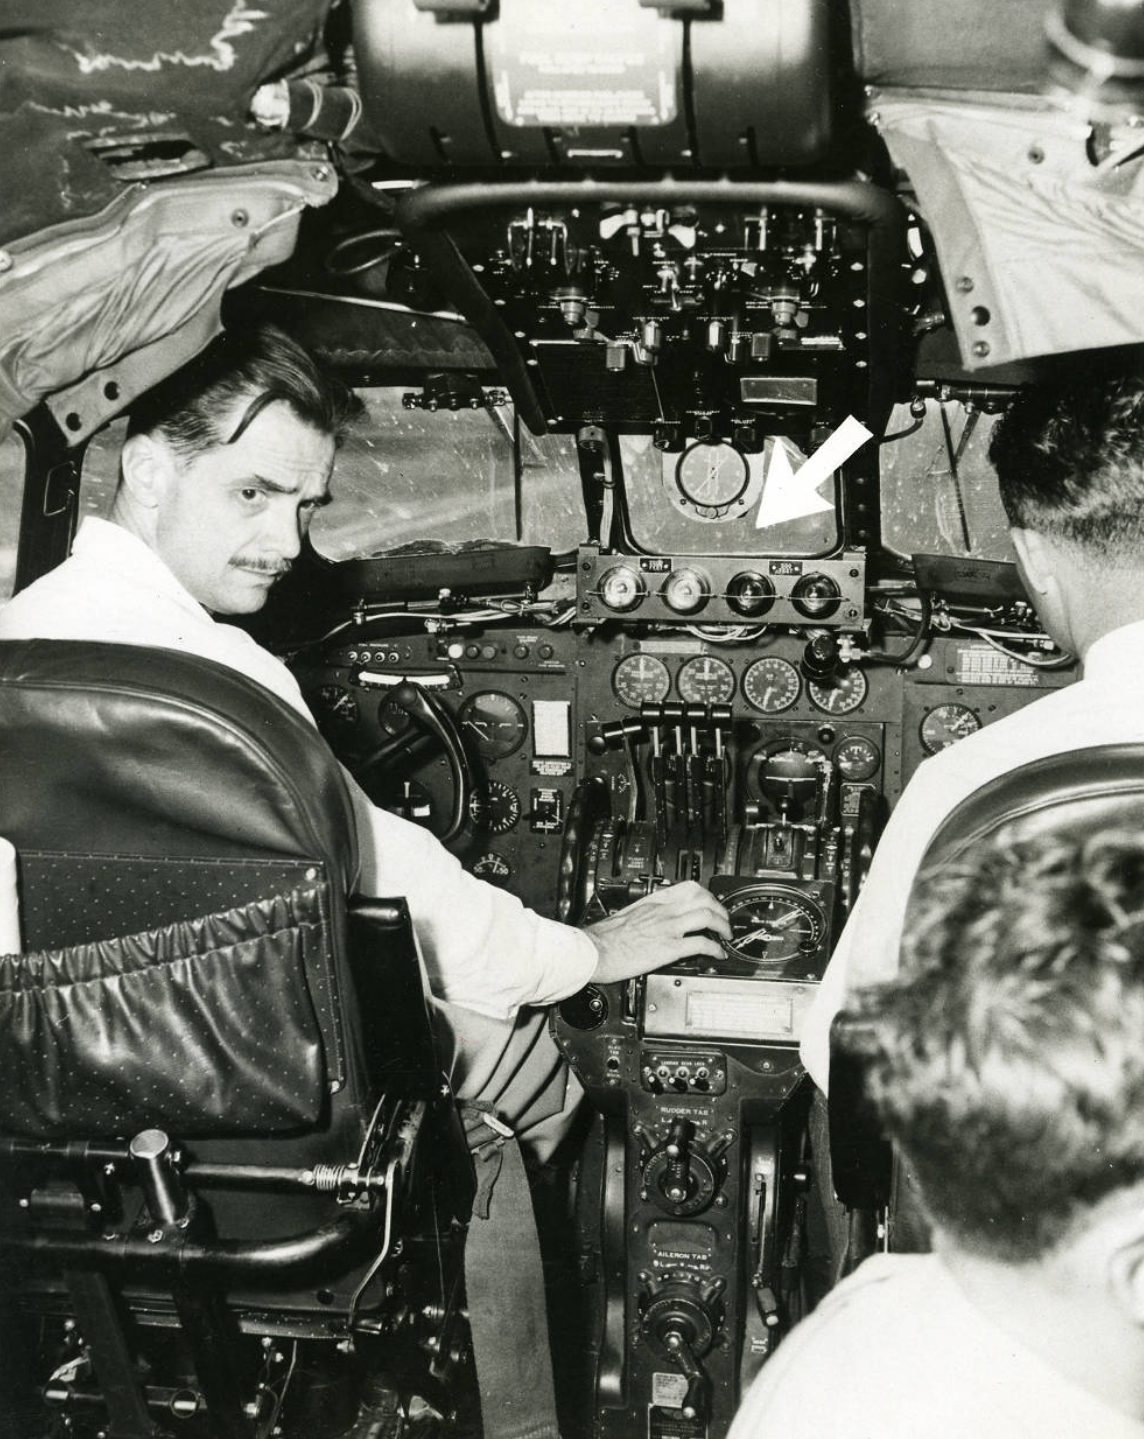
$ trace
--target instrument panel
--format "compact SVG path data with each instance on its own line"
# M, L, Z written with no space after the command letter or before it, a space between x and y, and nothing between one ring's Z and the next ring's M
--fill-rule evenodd
M470 872L550 916L592 922L667 881L691 876L707 884L728 908L733 934L720 959L694 955L625 985L590 986L554 1008L553 1032L597 1114L582 1162L590 1189L576 1251L598 1256L583 1295L595 1373L583 1386L585 1410L577 1433L598 1438L719 1439L799 1296L780 1256L808 1243L798 1193L807 1094L796 1044L839 929L856 897L883 820L918 764L1071 677L1006 663L984 644L940 635L911 670L860 661L818 627L750 630L743 636L645 624L634 616L582 626L467 625L395 636L351 630L295 671L330 742L374 799L442 835L457 816L456 766L408 703L408 684L421 688L455 723L468 792L449 847Z
M993 665L981 645L939 637L921 665L904 674L890 667L844 662L829 679L808 676L806 636L768 630L746 643L720 644L696 635L615 625L585 629L519 629L510 625L450 634L360 638L332 645L317 661L295 667L320 726L337 753L375 799L440 833L450 805L452 782L443 754L395 698L401 680L422 683L455 718L473 775L462 831L449 846L476 875L513 892L543 913L553 914L561 845L576 785L589 773L603 777L617 815L630 816L650 786L646 741L600 749L600 735L610 723L637 730L642 705L726 707L732 716L725 737L729 812L754 804L764 818L774 809L773 786L790 778L766 779L777 758L789 754L827 762L835 772L843 818L855 815L866 792L885 815L918 763L1066 681L1069 673Z

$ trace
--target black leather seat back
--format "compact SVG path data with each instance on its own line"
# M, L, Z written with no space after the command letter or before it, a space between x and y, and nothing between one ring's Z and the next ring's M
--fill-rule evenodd
M1136 831L1144 827L1144 745L1125 743L1080 749L1034 761L996 779L970 795L948 815L928 845L921 865L922 870L945 863L984 840L997 838L1024 839L1057 834L1074 838L1112 831Z
M160 1122L187 1135L337 1129L338 1111L357 1111L371 1103L363 1055L354 1047L353 990L347 970L345 899L356 865L352 810L340 770L307 721L259 685L200 658L139 647L36 641L0 645L0 831L17 846L25 954L52 950L53 961L9 964L8 1011L19 1006L6 1063L36 1070L38 1057L58 1066L58 1095L46 1098L40 1115L46 1132L121 1133ZM95 1051L129 1045L138 1026L153 1042L116 1057L119 1079L111 1079ZM0 1124L26 1129L36 1125L0 1103ZM177 1102L200 1076L204 1111ZM116 1097L83 1105L83 1082L102 1092L112 1082ZM33 976L51 991L47 1006L29 1007ZM44 1053L51 1033L63 1031L72 1052ZM212 1063L230 1066L225 1081L203 1076ZM177 955L193 934L194 963ZM266 942L253 954L247 941L261 932ZM121 952L124 936L138 937L131 953ZM264 1080L249 1096L243 1079ZM306 990L283 1005L290 988Z

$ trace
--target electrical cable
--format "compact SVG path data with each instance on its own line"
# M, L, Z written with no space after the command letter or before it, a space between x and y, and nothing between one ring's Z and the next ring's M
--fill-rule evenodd
M916 630L906 648L898 654L888 651L869 651L865 657L865 662L871 664L886 665L903 668L909 667L922 652L929 638L930 621L932 614L932 604L928 594L921 592L918 596L920 607L920 613ZM883 613L891 613L888 608Z

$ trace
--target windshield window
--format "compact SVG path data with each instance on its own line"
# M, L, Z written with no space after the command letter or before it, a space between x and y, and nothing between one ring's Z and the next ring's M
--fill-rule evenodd
M315 549L328 559L342 560L419 547L457 546L478 540L546 546L558 554L575 548L585 535L574 437L563 435L534 436L521 428L518 446L514 441L514 415L511 405L474 409L430 411L404 407L402 389L360 390L366 410L339 451L332 486L333 503L317 514L310 534Z
M841 543L836 476L819 486L811 513L760 527L760 506L776 445L783 445L789 466L796 470L807 460L804 452L790 437L768 437L759 451L750 454L728 443L693 443L680 452L657 451L648 435L625 435L619 439L633 540L639 548L658 554L769 555L814 556L832 553Z

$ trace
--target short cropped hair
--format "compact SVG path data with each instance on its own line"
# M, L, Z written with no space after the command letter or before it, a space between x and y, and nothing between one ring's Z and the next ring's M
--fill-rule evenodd
M1050 1251L1099 1200L1144 1181L1144 839L1126 833L1075 842L1058 838L984 845L966 860L920 877L913 892L899 980L863 991L858 1007L875 1034L868 1089L887 1129L914 1170L931 1220L963 1248L1010 1262L1031 1260Z
M1144 562L1144 366L1127 362L1120 351L1107 357L1087 357L1083 371L1075 359L1059 366L1054 378L1021 389L993 431L988 454L998 476L1001 497L1010 525L1037 531L1072 543L1095 559Z
M264 324L247 329L224 331L191 361L140 397L131 408L127 434L160 434L184 461L192 461L212 449L236 441L261 410L274 401L286 404L301 422L339 442L357 401L350 390L336 378L323 372L306 349L276 327ZM250 402L236 427L232 415L234 405L244 398Z

